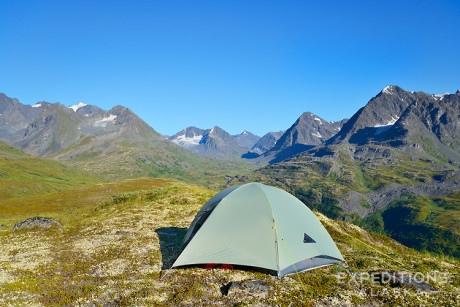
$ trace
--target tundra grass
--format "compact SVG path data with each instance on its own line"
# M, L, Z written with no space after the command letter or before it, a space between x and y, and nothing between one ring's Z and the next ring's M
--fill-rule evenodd
M43 205L42 212L37 208L31 208L39 215L51 214L63 223L63 227L46 230L31 229L12 233L10 228L0 230L0 305L154 305L291 305L295 306L314 305L340 305L366 303L386 305L458 305L459 276L458 271L458 261L448 258L442 258L416 252L385 236L367 232L352 224L332 220L317 212L318 217L329 232L347 261L344 266L363 276L370 271L381 269L426 274L433 272L443 273L444 278L429 281L439 292L422 294L413 289L397 292L385 285L378 285L357 277L343 268L337 273L338 266L331 266L280 279L254 270L204 270L198 266L171 270L166 272L180 252L181 239L197 211L215 192L202 187L165 179L146 179L145 184L138 180L120 182L112 185L101 184L99 189L80 189L76 193L64 192L58 194L64 204L63 208L56 206L50 211ZM259 298L250 294L241 297L222 294L221 288L232 281L248 281L261 280L271 287L266 298ZM6 214L8 222L18 219L15 215ZM28 210L24 207L16 216L21 216ZM103 197L99 195L102 190L107 192Z
M73 169L59 162L30 156L17 149L0 142L0 203L5 200L13 198L44 194L85 186L89 186L104 181L100 177L84 172Z

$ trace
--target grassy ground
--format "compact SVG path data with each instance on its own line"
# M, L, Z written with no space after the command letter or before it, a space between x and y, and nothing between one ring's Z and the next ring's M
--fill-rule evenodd
M460 278L458 271L459 261L418 253L382 235L368 233L353 224L331 220L319 213L318 216L333 238L347 261L344 265L363 276L370 271L380 269L404 271L423 274L436 273L445 275L430 282L439 292L421 295L413 289L398 290L359 279L343 270L336 274L337 266L327 267L280 279L256 271L240 270L206 270L197 267L172 270L160 281L161 269L169 267L180 252L181 239L197 211L215 192L203 188L168 179L126 180L125 181L33 198L30 202L9 204L10 210L0 208L0 219L8 228L0 228L0 305L90 305L211 305L305 305L320 304L339 305L371 303L385 305L458 305ZM222 295L221 288L231 281L263 280L272 287L266 299L249 296L243 298ZM46 230L24 230L12 233L11 228L17 220L36 215L45 215L59 219L65 226ZM387 258L361 242L371 245L392 258ZM62 199L58 205L45 205L52 200Z
M0 202L7 199L51 193L73 188L93 185L103 181L103 179L85 172L78 171L67 166L59 162L30 156L17 149L11 147L0 141Z

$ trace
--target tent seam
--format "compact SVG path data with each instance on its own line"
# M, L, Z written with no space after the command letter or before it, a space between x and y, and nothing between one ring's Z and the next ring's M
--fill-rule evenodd
M262 193L267 201L270 211L272 215L273 220L273 224L272 228L273 228L275 232L275 236L276 256L277 272L278 278L282 278L279 275L281 271L280 269L279 254L279 241L278 230L275 217L274 211L273 211L271 203L264 190L263 187L258 186L258 187L262 192Z

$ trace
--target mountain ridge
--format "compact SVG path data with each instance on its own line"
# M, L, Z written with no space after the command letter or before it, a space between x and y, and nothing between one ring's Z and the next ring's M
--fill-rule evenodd
M173 177L187 181L194 180L201 182L222 182L225 170L239 172L244 169L254 169L254 165L249 166L243 161L234 162L209 160L190 152L166 139L147 124L129 109L122 106L116 106L106 112L98 107L82 103L67 107L60 104L41 103L35 109L40 110L39 114L25 123L17 130L8 126L14 133L0 135L2 141L37 156L49 158L60 161L87 172L93 172L111 179L118 179L148 176L158 176ZM4 109L12 104L2 99L0 105ZM19 101L14 100L17 111L22 109ZM32 106L23 109L30 110Z

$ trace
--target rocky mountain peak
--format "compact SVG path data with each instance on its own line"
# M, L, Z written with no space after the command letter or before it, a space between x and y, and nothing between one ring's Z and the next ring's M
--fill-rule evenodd
M71 109L75 111L76 113L78 109L83 107L88 105L82 102L79 102L76 104L68 107Z
M396 85L390 85L386 87L379 93L384 94L386 94L391 95L401 93L399 92L404 91L403 89Z
M276 143L272 150L282 150L297 144L311 146L319 145L334 135L337 131L337 127L329 122L310 112L304 112L297 120L280 138Z
M278 140L285 132L286 131L280 131L276 132L270 132L266 134L255 143L251 150L257 153L258 154L262 154L273 148Z
M399 87L394 85L390 85L382 90L378 95L374 97L363 107L356 112L352 117L334 137L328 140L328 144L336 144L344 142L359 143L365 142L367 132L363 129L370 127L376 127L392 125L397 121L407 107L412 103L421 99L433 99L432 96L422 92L415 93L406 91Z
M234 135L235 140L242 146L249 147L247 148L252 148L260 139L260 137L246 130L243 131L243 132L237 135Z

